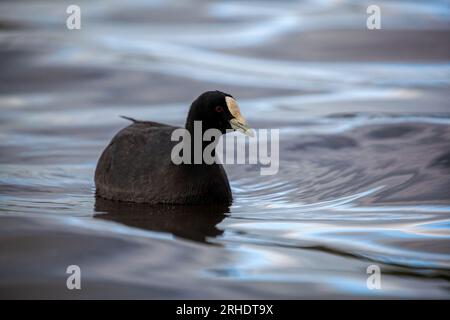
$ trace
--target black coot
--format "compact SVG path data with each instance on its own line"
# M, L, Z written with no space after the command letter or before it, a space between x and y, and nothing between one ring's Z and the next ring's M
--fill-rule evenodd
M112 140L103 152L98 162L95 174L96 195L108 199L141 203L194 204L231 204L232 196L227 176L221 164L208 164L203 161L199 164L173 164L171 157L172 148L180 142L171 140L172 132L177 128L169 125L153 122L130 119L133 123L119 132ZM192 138L190 143L194 144L194 121L201 121L203 132L211 128L219 129L223 134L228 129L238 130L248 135L252 135L252 131L247 125L234 98L230 95L219 91L210 91L202 94L191 105L185 126ZM203 148L207 147L204 142Z

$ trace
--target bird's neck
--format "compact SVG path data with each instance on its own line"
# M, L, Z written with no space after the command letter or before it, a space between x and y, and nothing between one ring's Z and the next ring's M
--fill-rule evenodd
M208 152L213 158L215 155L215 147L218 143L219 139L212 138L213 141L204 141L204 135L205 131L209 129L207 123L205 128L205 122L203 121L191 119L188 118L186 125L187 134L189 134L189 139L185 139L184 141L190 141L191 159L191 163L198 163L201 157L201 163L205 164L203 156L205 148L213 144L213 148L209 148ZM195 155L197 155L197 159L195 159Z

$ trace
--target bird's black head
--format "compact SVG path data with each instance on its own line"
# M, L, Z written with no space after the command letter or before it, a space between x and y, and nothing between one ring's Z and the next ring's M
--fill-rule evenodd
M229 129L237 130L247 135L252 136L253 132L248 126L245 118L241 115L239 107L235 99L229 94L218 91L207 91L200 95L192 104L190 108L186 123L186 128L191 131L194 125L194 121L202 121L202 130L205 131L209 129L217 129L224 133Z

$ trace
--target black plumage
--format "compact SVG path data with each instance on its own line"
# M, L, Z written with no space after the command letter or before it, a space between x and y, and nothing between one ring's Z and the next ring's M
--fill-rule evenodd
M95 174L96 195L108 199L141 203L194 204L231 204L232 196L227 176L221 164L207 164L203 162L199 164L174 164L171 159L171 151L178 141L171 141L171 134L176 127L159 123L147 121L140 121L129 118L134 123L118 132L103 152L98 162ZM232 96L218 91L210 91L202 94L193 102L189 111L185 126L193 138L194 121L202 121L202 131L212 128L219 129L223 134L228 129L236 129L248 134L251 134Z

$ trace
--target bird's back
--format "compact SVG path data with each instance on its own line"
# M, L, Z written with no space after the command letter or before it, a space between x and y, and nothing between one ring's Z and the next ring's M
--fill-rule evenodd
M171 160L171 150L179 142L171 140L171 134L176 127L154 122L140 121L135 122L117 133L103 152L98 162L95 174L96 195L107 199L145 203L160 203L183 204L213 203L230 204L232 199L228 180L222 165L218 164L209 165L203 164L191 165L187 164L175 165Z

